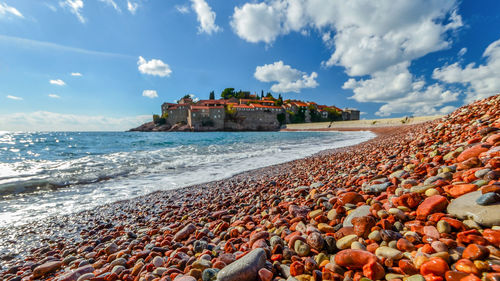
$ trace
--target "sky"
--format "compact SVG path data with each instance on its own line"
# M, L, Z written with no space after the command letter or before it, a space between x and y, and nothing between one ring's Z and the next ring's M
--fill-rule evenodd
M125 130L151 120L151 114L159 114L162 102L172 102L188 93L205 100L213 90L218 95L227 87L259 93L264 92L280 93L286 98L360 109L363 119L446 114L465 104L500 92L500 1L412 0L234 0L0 0L0 131L48 131Z

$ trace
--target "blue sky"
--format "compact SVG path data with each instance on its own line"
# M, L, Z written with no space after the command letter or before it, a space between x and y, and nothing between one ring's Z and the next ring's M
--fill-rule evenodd
M227 87L258 92L282 93L285 98L301 99L341 107L355 107L363 112L362 118L398 117L408 115L444 114L468 102L498 93L500 88L500 1L480 1L428 0L351 0L279 0L257 1L189 0L0 0L0 130L125 130L150 118L152 113L159 113L161 102L170 102L188 93L204 99L213 89L217 94Z

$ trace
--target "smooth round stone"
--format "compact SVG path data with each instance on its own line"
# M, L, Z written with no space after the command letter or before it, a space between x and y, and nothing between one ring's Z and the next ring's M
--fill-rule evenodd
M439 220L441 221L438 221L437 226L436 226L439 233L447 233L451 232L451 227L449 223L443 220Z
M397 249L397 242L396 240L392 240L394 241L390 241L388 244L388 247L392 248Z
M258 248L253 250L249 253L239 259L228 265L218 272L217 277L217 281L229 281L233 280L250 281L258 279L258 271L265 266L266 262L266 254L265 250L261 248Z
M367 250L366 249L366 247L361 243L357 241L354 241L351 245L351 249Z
M198 259L200 260L196 260L192 265L192 268L200 269L203 270L207 268L211 268L212 266L212 265L211 261L204 259Z
M433 241L431 244L432 248L437 252L447 252L448 250L448 249L447 245L440 241Z
M312 211L309 213L309 217L314 219L315 218L320 215L322 214L322 210L321 209L317 209L317 210Z
M274 249L274 247L276 247L279 243L279 245L283 245L283 241L280 236L275 235L270 238L270 244L272 249Z
M213 268L208 268L204 270L202 274L202 281L215 281L217 277L218 270Z
M397 217L401 219L404 219L405 217L405 213L401 210L397 208L391 208L387 211L391 214L396 216Z
M335 220L337 217L337 211L334 209L330 210L327 214L327 218L331 221L331 220Z
M407 279L407 281L425 281L424 277L423 276L419 274L414 274L416 275L409 276Z
M352 211L345 219L343 223L343 227L352 226L353 226L352 222L351 222L353 218L357 217L361 217L370 215L370 206L366 205L361 205Z
M158 267L162 267L164 265L164 261L163 258L162 258L158 256L154 257L154 258L152 262L154 266L158 268Z
M168 269L164 267L159 267L157 268L152 272L153 274L158 276L162 276L164 272L166 272Z
M439 195L439 191L438 190L434 188L429 188L431 189L428 189L425 191L425 195L428 197L435 195Z
M380 241L381 240L381 236L380 232L381 231L376 230L372 231L368 236L368 239L376 241Z
M497 193L493 192L490 192L483 194L478 198L477 197L476 203L483 206L491 205L496 203L500 202L500 195Z
M403 256L402 252L396 249L390 247L382 246L375 250L375 255L381 257L389 258L393 260L398 260L402 258Z
M112 273L116 273L118 276L124 269L125 271L125 267L121 265L116 265L116 267L115 265L111 271Z
M464 219L463 224L469 227L470 228L475 229L479 229L477 230L481 229L480 225L474 221L472 220L465 220Z
M500 204L496 204L484 206L477 204L476 201L483 193L479 190L477 191L471 192L463 195L451 201L447 208L447 212L452 215L461 219L471 219L481 225L485 226L490 227L494 225L500 225L500 216L497 215L500 213Z
M342 237L341 239L337 240L336 245L338 249L346 249L350 248L352 243L356 241L358 238L358 236L354 234L353 234Z
M308 256L310 252L310 246L302 241L300 240L296 240L294 245L294 249L297 254L302 257Z
M475 175L475 177L479 178L479 179L486 175L489 171L492 171L489 169L482 169L477 171L476 171L474 175Z
M127 261L126 259L122 258L119 258L115 259L112 263L111 261L111 266L122 265L122 266L126 265Z

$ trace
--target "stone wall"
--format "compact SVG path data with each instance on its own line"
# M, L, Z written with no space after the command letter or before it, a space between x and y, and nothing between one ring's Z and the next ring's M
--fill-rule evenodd
M227 130L242 131L240 130L261 131L268 131L279 130L280 126L276 115L284 111L277 111L257 110L249 111L241 110L237 110L233 117L229 118L228 116L226 119L224 129Z
M224 108L209 108L211 109L206 109L190 110L188 114L188 124L192 129L197 130L202 130L206 129L215 130L224 130L224 124L225 112ZM210 128L204 128L208 126Z
M175 124L183 122L186 123L188 118L188 111L187 106L180 106L176 109L167 109L168 116L167 119L167 123L171 125L175 125Z

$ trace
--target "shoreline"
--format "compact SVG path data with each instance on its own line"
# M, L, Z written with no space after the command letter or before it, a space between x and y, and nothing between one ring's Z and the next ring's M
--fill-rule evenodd
M17 267L9 266L8 270L1 269L0 278L11 280L16 274L28 278L57 278L61 280L74 280L86 274L95 280L177 280L188 281L201 280L202 275L218 276L218 280L257 280L257 275L262 280L296 280L311 280L313 275L328 280L348 278L358 281L363 275L371 279L400 279L418 273L427 278L444 275L447 270L466 256L457 247L479 247L476 242L487 248L475 260L487 262L500 258L500 230L492 228L500 218L474 217L472 223L446 207L469 193L454 185L448 177L436 178L439 168L464 164L462 153L482 141L481 153L495 153L493 149L499 142L495 128L500 129L499 114L496 110L500 103L500 95L457 110L448 118L414 125L377 129L377 137L356 145L323 151L308 157L241 173L227 179L168 191L160 191L132 199L117 202L71 216L54 218L45 225L42 221L19 230L29 235L29 231L49 234L46 240ZM482 167L487 170L476 177L486 182L481 185L495 190L497 162L478 155L481 160L475 167L463 166L466 171ZM79 239L56 239L57 229L67 230L71 226ZM482 270L490 281L498 277L491 266ZM397 247L397 253L384 246L398 243L406 236L405 247ZM349 212L364 212L351 221L354 227L345 224ZM465 274L472 281L477 275L459 271L459 279ZM453 179L462 177L463 173L450 170ZM344 263L343 255L352 256L352 264ZM500 204L483 207L499 210ZM417 257L422 257L418 268ZM440 267L433 267L436 260ZM427 267L437 271L428 272ZM398 275L389 278L387 274Z
M220 179L171 189L154 191L134 197L120 200L98 206L98 208L104 208L106 212L116 213L125 205L137 203L144 205L157 195L170 197L174 197L178 200L184 200L187 198L181 198L192 189L200 189L204 188L211 189L215 189L222 184L234 180L253 179L259 174L264 174L268 176L271 170L273 174L281 173L279 171L289 164L322 155L335 153L335 152L365 143L378 137L379 133L374 132L375 136L360 143L334 148L327 148L305 157L267 166L260 167L245 171L239 172L230 176ZM37 232L50 232L52 227L46 227L39 223L35 220L31 220L21 225L0 226L0 237L16 236L14 240L22 240L31 241L27 243L33 245L34 241L47 239L47 237L36 235L29 237L24 237ZM60 216L49 216L42 219L43 221L48 220L49 224L56 225L56 228L60 228L63 233L59 236L50 238L52 240L56 240L61 238L68 239L76 239L72 241L78 241L77 237L77 233L60 226L63 221L71 221L80 229L86 222L78 220L78 217L99 217L99 214L91 210L85 210L74 213L67 214ZM9 258L16 256L16 254L12 255L0 252L0 274L5 266L12 265L10 261L20 261L18 257L8 261L4 261L3 258L11 259ZM24 247L20 251L26 252L33 249ZM385 129L384 133L394 130L397 127L391 127L389 130ZM351 130L349 131L371 131L367 129ZM0 250L9 246L0 245ZM7 235L12 231L14 234ZM306 132L309 130L299 130ZM26 255L21 256L26 258ZM9 244L8 242L3 244Z

